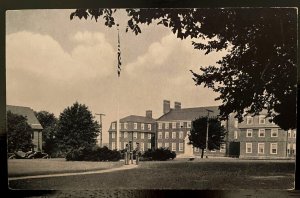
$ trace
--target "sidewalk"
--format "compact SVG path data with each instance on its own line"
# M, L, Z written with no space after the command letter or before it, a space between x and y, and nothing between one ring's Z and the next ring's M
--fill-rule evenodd
M16 180L29 179L44 178L55 177L72 176L80 175L91 174L98 174L112 172L125 170L129 170L137 167L139 166L135 164L131 164L129 165L124 165L120 167L116 168L107 169L103 170L89 171L82 172L70 173L50 174L39 175L29 176L11 177L8 178L9 181Z

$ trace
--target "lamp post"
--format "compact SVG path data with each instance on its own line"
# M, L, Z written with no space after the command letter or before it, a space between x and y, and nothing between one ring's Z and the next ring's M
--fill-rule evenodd
M208 112L207 117L207 124L206 139L206 158L208 158L208 138L209 124L209 113L214 111L207 109L205 110Z
M106 115L101 113L97 113L94 115L99 115L100 119L100 147L102 147L102 116L104 116Z

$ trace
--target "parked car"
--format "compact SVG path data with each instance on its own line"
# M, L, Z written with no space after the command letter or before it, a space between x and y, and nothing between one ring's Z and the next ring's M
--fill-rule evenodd
M27 157L28 159L32 159L43 158L44 159L49 158L49 155L47 153L43 153L39 151L37 151L33 153L28 155Z
M43 153L39 151L30 151L26 152L19 151L15 152L14 153L9 155L8 159L32 159L41 158L46 159L44 158L49 158L49 155L47 153Z

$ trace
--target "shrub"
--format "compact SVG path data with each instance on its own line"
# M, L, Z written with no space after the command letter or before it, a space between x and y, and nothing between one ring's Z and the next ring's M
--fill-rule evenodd
M142 160L143 161L148 160L165 161L167 160L176 158L176 153L174 152L172 152L168 149L163 148L159 148L154 150L149 149L143 153L141 161Z

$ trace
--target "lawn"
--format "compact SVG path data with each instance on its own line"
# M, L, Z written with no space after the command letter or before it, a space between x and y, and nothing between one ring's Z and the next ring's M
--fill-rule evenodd
M63 158L55 158L51 159L8 159L8 176L11 177L20 176L37 175L44 174L59 173L78 172L94 170L99 170L113 168L122 166L124 162L97 162L67 161Z

